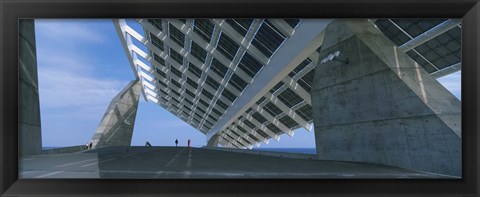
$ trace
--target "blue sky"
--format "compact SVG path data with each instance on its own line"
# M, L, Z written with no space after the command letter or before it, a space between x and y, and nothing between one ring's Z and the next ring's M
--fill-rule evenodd
M40 102L43 147L59 147L86 144L92 137L111 99L127 84L135 78L111 20L53 20L35 20ZM205 135L179 119L156 104L146 102L142 97L140 101L131 145L143 146L147 140L154 146L172 146L177 137L180 145L186 145L187 139L192 139L192 146L199 147L206 145ZM268 145L262 143L260 148L306 148L315 147L314 132L309 132L303 129L297 129L293 138L282 134L280 141L271 140ZM460 99L460 71L438 80L456 96Z

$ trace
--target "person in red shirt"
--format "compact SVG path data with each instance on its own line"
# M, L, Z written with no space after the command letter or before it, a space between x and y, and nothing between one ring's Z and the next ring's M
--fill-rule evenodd
M190 144L191 140L189 139L188 139L188 146L190 149Z

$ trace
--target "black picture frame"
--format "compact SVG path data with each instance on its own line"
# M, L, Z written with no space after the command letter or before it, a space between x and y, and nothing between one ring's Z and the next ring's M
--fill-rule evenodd
M480 25L480 4L478 0L399 0L391 1L369 0L339 0L333 1L305 0L301 1L287 0L190 0L139 1L131 0L116 1L104 0L87 0L83 1L73 0L41 0L37 1L23 0L1 0L0 5L1 20L0 25L0 61L0 196L49 196L53 195L68 196L195 196L199 195L208 196L326 196L404 196L408 195L423 196L479 196L479 190L479 110L479 103ZM350 179L236 179L229 180L219 179L197 180L181 179L158 180L60 179L18 179L18 142L17 137L18 107L18 19L23 18L145 18L143 17L169 18L325 18L462 18L462 159L463 179L387 179L370 179L366 180Z

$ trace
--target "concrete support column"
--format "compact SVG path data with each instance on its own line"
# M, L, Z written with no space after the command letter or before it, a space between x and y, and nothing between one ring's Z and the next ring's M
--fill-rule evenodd
M207 146L208 147L218 147L220 135L214 135L209 141L208 139Z
M119 93L113 98L104 115L91 141L92 143L92 148L99 148L109 146L130 146L133 132L137 109L138 108L139 96L142 87L140 80L133 80Z
M457 176L461 176L461 102L409 57L398 49L395 45L367 20L336 20L327 27L326 32L314 78L311 96L314 115L315 135L318 157L322 159L366 162L383 164L417 170ZM339 51L338 59L349 59L349 63L332 60L323 61L325 57Z
M19 97L19 104L18 108L19 112L19 120L18 125L19 131L19 151L20 157L31 155L40 154L42 149L41 129L39 97L38 86L37 63L36 52L35 32L34 19L21 19L19 22Z

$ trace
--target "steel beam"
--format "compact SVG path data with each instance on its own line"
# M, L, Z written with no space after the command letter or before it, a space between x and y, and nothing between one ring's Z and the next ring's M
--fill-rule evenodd
M436 37L461 24L461 19L449 19L445 21L425 32L416 37L400 46L399 49L400 50L404 52L406 52L430 40Z
M251 128L251 131L246 133L246 135L252 134L253 136L259 140L257 143L264 142L266 144L268 144L268 139L259 134L255 129L256 128ZM248 131L248 129L245 129L244 119L245 121L246 117L245 117L244 117L240 119L237 124L241 126L243 126L241 127ZM250 128L249 126L246 127Z
M287 37L289 37L293 35L295 30L283 19L269 19L267 20L281 32L279 33L281 33Z
M256 104L255 104L251 107L255 110L260 114L265 117L268 121L276 126L283 132L288 134L288 135L292 137L292 131L286 126L277 119L277 118L266 112L265 111L263 108L263 106L260 106Z
M440 70L435 72L431 73L431 77L432 76L438 79L439 78L446 76L453 73L461 70L461 62L455 64Z
M134 73L134 75L137 80L141 80L143 84L143 78L140 78L137 68L134 63L136 61L137 57L130 47L134 45L131 38L130 34L127 33L127 28L128 26L125 19L114 19L112 20L125 52L133 73ZM144 100L148 102L146 94L142 86L141 90Z
M324 35L324 30L329 23L334 20L326 19L317 19L313 20L305 19L300 22L295 30L295 32L290 38L286 40L272 57L269 62L256 76L256 80L245 89L241 96L237 99L236 104L230 107L222 118L218 120L210 132L207 133L207 142L214 135L228 126L232 122L245 112L248 108L272 88L276 84L280 81L299 64L310 55L322 44Z
M304 128L309 131L311 131L311 125L309 124L299 116L297 115L295 111L291 109L277 98L276 95L275 95L268 93L264 96L268 99L274 103L279 109L283 111L283 113L287 115Z
M245 117L248 120L254 124L257 128L258 129L266 134L277 141L279 141L280 137L268 128L263 124L261 123L252 116L250 114L246 114Z
M308 92L293 79L288 76L286 76L282 81L289 87L305 101L309 104L311 105L311 100L310 93Z
M256 30L255 31L247 33L248 34L244 37L242 36L234 29L228 23L224 22L225 20L216 19L212 19L212 22L221 28L223 33L225 33L240 46L241 49L246 50L247 50L251 53L253 57L263 64L267 64L269 60L266 56L261 53L255 46L251 45L250 44L251 40L254 36L262 24L263 23L263 19L254 19L254 21L250 29L254 28ZM251 37L249 42L245 42L245 41L247 37Z

